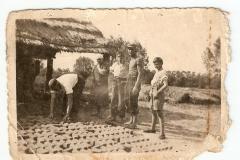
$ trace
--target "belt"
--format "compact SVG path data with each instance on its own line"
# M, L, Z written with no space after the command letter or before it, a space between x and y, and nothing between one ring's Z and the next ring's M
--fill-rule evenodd
M115 79L125 81L127 80L127 78L115 77L113 78Z
M135 75L128 75L128 79L137 79L137 76Z

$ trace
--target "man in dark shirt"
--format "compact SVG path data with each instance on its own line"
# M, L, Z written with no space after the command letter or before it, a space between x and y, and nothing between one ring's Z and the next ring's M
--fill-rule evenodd
M96 113L93 113L92 116L98 116L100 119L101 117L101 109L102 107L106 107L108 104L108 80L109 68L105 63L104 65L103 56L101 55L99 55L97 59L97 64L94 69L93 72L93 78L94 90L93 90L95 97Z
M137 53L137 49L135 45L129 45L128 48L130 57L131 57L129 65L129 69L126 87L126 102L127 112L129 112L131 116L129 122L125 123L126 126L130 128L135 128L137 124L138 106L138 98L141 86L141 81L143 65L142 59L138 57Z

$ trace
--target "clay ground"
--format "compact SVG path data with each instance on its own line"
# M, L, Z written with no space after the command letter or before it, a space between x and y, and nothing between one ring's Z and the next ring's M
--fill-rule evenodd
M172 104L166 103L164 108L166 139L162 140L158 139L158 133L154 134L145 134L142 130L149 128L151 123L151 113L146 102L142 101L139 102L140 109L138 129L128 129L121 126L113 126L105 124L104 122L109 113L109 108L107 107L102 110L102 119L90 115L94 112L94 106L85 102L76 110L72 114L72 123L61 123L61 113L55 113L56 117L52 120L47 118L48 114L48 104L45 102L39 101L29 105L25 112L18 117L18 141L19 151L25 153L38 153L85 152L101 153L104 152L166 152L171 151L178 152L185 151L200 144L208 133L215 135L220 131L220 105L209 105L177 104ZM32 112L34 106L39 109ZM22 110L20 106L18 110ZM128 117L123 121L127 121Z

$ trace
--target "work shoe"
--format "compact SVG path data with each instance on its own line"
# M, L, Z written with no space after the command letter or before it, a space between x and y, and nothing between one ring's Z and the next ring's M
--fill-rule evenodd
M71 118L67 116L68 117L65 116L62 121L63 123L67 123L71 122Z
M99 117L100 113L98 112L94 112L96 113L92 113L91 116L98 117Z
M111 123L116 121L116 118L110 115L111 116L108 116L105 122L105 123L110 124L111 124Z
M162 139L166 139L165 135L161 135L160 134L159 139L164 140Z
M156 131L154 130L145 130L142 132L149 133L156 133Z
M132 120L129 121L123 124L126 125L131 125L132 124Z
M109 116L106 121L116 121L116 118L115 118L111 116Z
M133 124L125 124L125 127L131 129L136 129L137 127L137 125L132 123Z

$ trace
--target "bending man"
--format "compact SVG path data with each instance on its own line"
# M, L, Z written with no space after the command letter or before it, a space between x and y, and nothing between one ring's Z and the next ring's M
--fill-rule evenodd
M49 81L49 85L51 96L50 109L50 113L49 117L52 118L53 118L53 111L56 104L57 96L61 96L63 102L64 96L66 96L67 100L67 106L66 113L63 119L63 121L65 121L69 120L69 118L73 104L77 103L79 104L80 99L79 99L83 89L85 85L85 81L88 76L89 75L85 73L85 74L78 75L76 74L65 74L56 79L52 79Z

